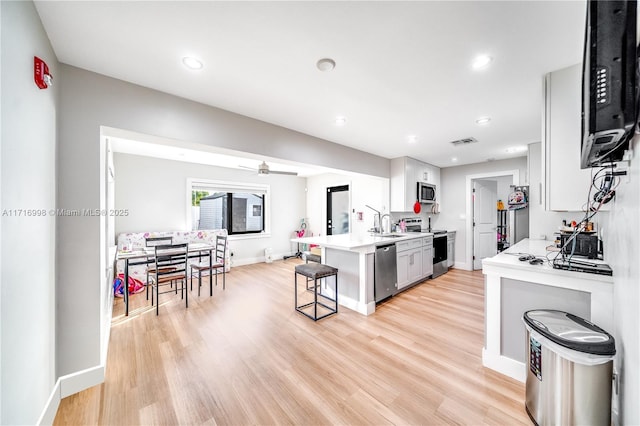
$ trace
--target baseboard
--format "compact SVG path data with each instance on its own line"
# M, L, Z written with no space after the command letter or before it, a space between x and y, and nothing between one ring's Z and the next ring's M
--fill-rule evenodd
M233 259L231 263L232 263L232 267L242 266L247 265L264 262L265 260L264 256L260 257L252 258L237 259Z
M467 262L454 262L454 264L452 267L456 269L467 270L469 271L473 269L471 268L470 268Z
M101 365L83 370L81 371L60 377L60 395L62 399L66 397L104 382L105 378L105 367Z
M372 314L375 310L375 302L371 302L366 304L361 303L358 301L349 297L343 295L339 295L338 300L339 305L355 311L359 313L364 315L368 315Z
M45 406L37 423L39 425L49 425L53 424L61 399L104 382L105 378L105 370L104 366L97 366L67 375L59 377L55 385Z
M55 419L56 414L61 400L60 391L60 386L61 382L59 378L55 384L53 389L41 414L36 424L39 425L52 425Z
M483 365L486 367L524 383L526 379L526 365L523 363L504 356L491 353L484 348L483 347L482 356Z
M265 263L267 259L263 256L251 258L236 259L232 259L232 267L241 266L259 263ZM282 254L273 254L272 257L273 260L282 260L286 256L291 256L296 253L284 253Z

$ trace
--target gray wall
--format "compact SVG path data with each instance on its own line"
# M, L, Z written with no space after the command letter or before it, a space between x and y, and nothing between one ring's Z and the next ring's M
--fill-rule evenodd
M254 172L125 154L117 153L114 155L115 175L115 209L129 209L129 216L116 217L116 233L170 230L185 230L187 225L187 211L186 206L187 192L186 179L193 178L249 183L270 184L270 207L267 207L271 213L271 232L269 237L254 236L250 237L229 237L229 247L234 254L231 265L236 265L263 261L264 249L268 247L273 249L274 257L292 253L292 232L299 227L300 219L305 216L306 205L305 178L273 174L266 177L258 177Z
M501 355L521 362L526 364L528 353L525 344L526 329L522 319L525 312L538 309L553 309L571 313L587 320L591 320L591 297L590 293L569 289L550 286L506 278L501 278L501 315ZM543 368L548 367L543 364ZM550 371L550 367L545 371Z
M59 142L58 207L69 209L100 208L100 154L99 150L100 126L104 126L193 143L215 146L290 160L308 162L312 159L319 165L379 176L388 177L389 160L256 120L66 65L61 64L60 77ZM90 217L69 218L59 218L57 226L57 244L58 256L57 269L59 310L58 321L58 368L61 375L100 365L100 288L104 275L100 268L100 218ZM69 280L70 276L83 278Z
M0 325L1 329L0 358L0 424L33 424L37 422L56 381L55 360L55 217L47 212L55 207L56 139L56 112L59 92L57 85L45 90L38 89L33 78L33 57L38 56L47 63L56 83L59 72L58 64L33 4L29 2L15 2L1 1L0 5L1 15L1 89L1 131L0 178L1 209L3 213L1 221L1 267ZM45 209L45 216L11 216L13 209Z
M439 214L432 215L432 228L439 229L456 230L455 251L455 257L456 263L471 265L471 261L466 258L466 241L467 237L466 226L466 177L470 175L490 173L511 170L520 170L520 183L525 182L527 167L526 156L517 158L452 167L441 168L441 185L443 189L441 195L443 208Z

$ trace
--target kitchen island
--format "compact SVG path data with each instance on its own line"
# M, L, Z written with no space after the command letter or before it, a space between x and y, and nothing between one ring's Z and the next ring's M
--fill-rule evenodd
M297 243L317 245L321 248L322 263L338 268L339 289L339 304L364 315L371 315L375 310L374 287L374 264L375 250L377 246L395 243L434 235L432 233L411 233L393 234L385 236L377 235L364 235L347 234L324 236L295 238L290 241Z
M610 276L555 269L545 261L541 264L531 264L527 261L520 261L519 257L530 254L544 259L547 254L547 247L555 245L553 241L525 239L495 256L482 261L485 278L485 345L483 351L483 365L520 381L524 382L526 375L526 359L525 328L521 318L525 311L536 309L555 309L572 313L594 323L609 332L613 332L613 280ZM556 253L551 253L548 258L552 259Z

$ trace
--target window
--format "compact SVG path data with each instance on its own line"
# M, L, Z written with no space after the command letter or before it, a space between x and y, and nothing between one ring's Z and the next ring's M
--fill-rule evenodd
M209 229L227 229L229 235L264 233L267 232L267 222L266 217L269 189L268 185L249 184L215 181L195 180L189 179L187 189L190 194L189 215L192 230Z

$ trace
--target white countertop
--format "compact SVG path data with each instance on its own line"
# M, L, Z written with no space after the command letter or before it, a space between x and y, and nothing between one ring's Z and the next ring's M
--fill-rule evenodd
M387 237L375 235L367 235L361 236L349 233L345 234L325 236L294 238L290 241L299 243L312 244L327 248L346 250L353 250L369 246L373 247L379 245L392 243L434 235L433 233L411 232L406 233L394 233L398 237Z
M542 273L574 278L579 277L579 279L613 283L613 277L605 275L555 269L545 260L548 253L548 260L553 260L557 252L551 252L547 251L547 247L555 245L554 241L542 240L525 239L491 258L486 258L482 260L483 270L488 267L502 267L520 271L526 273ZM531 265L528 261L520 261L519 256L530 254L535 256L544 260L542 264ZM595 263L607 263L602 261L587 259L576 258L576 260L582 260Z

